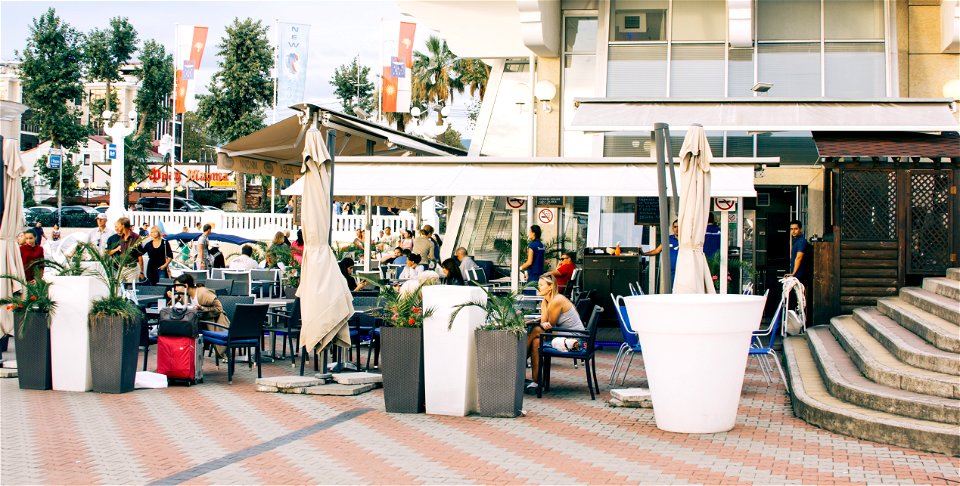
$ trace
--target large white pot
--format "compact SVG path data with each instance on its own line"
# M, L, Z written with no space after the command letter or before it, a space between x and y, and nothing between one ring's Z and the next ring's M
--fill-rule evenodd
M631 325L638 334L652 398L657 427L661 430L684 433L713 433L727 431L734 428L752 333L759 328L765 301L765 296L686 294L667 295L649 295L626 297L625 303Z
M90 360L88 316L93 300L107 296L107 289L104 283L95 277L83 276L58 276L47 278L51 283L50 298L58 304L52 316L50 328L52 384L54 390L71 391L88 391L92 389L92 378Z
M465 416L477 409L477 366L475 329L483 324L487 314L478 307L468 307L459 312L451 328L448 321L455 305L468 302L485 302L486 294L478 287L438 285L422 287L424 309L433 309L432 315L424 320L423 332L424 348L424 377L426 414Z

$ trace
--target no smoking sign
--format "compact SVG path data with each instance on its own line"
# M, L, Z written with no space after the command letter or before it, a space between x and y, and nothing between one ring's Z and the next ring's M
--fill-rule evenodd
M544 224L548 224L552 222L554 218L554 213L552 209L547 208L543 208L538 211L538 219L540 223Z

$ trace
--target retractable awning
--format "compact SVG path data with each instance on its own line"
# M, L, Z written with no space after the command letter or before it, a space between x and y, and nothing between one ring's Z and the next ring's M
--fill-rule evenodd
M951 99L879 99L875 100L791 99L758 97L754 98L733 98L713 100L665 99L577 99L571 129L589 132L652 131L655 123L666 123L673 129L684 129L693 124L699 124L709 131L737 131L760 132L785 131L882 131L934 132L957 131L957 122L951 111Z
M348 156L336 159L334 196L373 194L381 196L547 196L561 194L567 196L658 196L655 159L648 158L572 158L550 157L507 158L495 157L404 157ZM711 195L715 197L756 197L754 186L754 165L779 162L779 158L716 158L711 166L713 181Z

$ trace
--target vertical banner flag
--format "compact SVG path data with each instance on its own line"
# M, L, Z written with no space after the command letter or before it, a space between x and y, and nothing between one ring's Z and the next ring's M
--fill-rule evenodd
M404 60L407 68L412 68L413 61L412 56L413 52L416 24L407 22L400 22L398 48L398 56Z
M398 78L393 77L389 66L385 66L383 69L382 108L382 112L397 112L397 94Z
M277 107L285 107L303 101L306 78L306 71L308 58L309 34L310 24L280 23L279 65L277 71Z
M180 25L177 32L178 42L175 58L175 65L177 80L177 96L175 108L176 113L185 113L188 102L192 104L195 94L195 85L189 81L195 80L196 72L200 67L208 31L208 27L185 25Z

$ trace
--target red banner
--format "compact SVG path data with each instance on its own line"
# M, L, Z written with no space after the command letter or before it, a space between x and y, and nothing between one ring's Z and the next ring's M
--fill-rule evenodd
M175 113L180 114L185 113L185 106L187 94L187 80L183 79L182 74L182 70L178 69L176 71L176 90Z
M398 49L398 57L404 58L407 68L411 68L413 63L413 54L414 40L416 27L416 23L400 22Z
M193 62L194 68L199 70L205 46L208 31L207 27L194 26L192 40L190 48L189 60Z
M388 65L383 68L382 109L383 112L397 112L397 101L398 79L392 76L391 69Z

